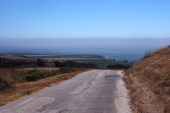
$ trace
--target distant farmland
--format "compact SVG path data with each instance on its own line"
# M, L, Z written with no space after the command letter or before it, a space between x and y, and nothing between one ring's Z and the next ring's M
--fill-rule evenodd
M110 59L103 58L102 56L98 55L67 55L55 54L57 55L51 54L34 54L32 55L24 55L24 56L36 58L50 59L53 60L64 60L79 61L84 61L91 62L95 64L99 67L107 67L109 65L121 64L124 65L131 65L134 63L129 63L115 62L114 60Z

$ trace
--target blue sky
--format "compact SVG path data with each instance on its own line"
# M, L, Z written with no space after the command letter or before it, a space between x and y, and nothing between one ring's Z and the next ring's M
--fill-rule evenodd
M74 37L78 38L107 37L119 37L123 38L130 37L156 37L160 38L165 37L170 37L170 0L0 0L0 37L15 38L43 38L41 37L50 38L69 38Z

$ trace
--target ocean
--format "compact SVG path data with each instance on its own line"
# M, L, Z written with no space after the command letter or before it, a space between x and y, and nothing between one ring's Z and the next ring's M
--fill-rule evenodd
M157 49L170 45L170 38L26 38L0 38L0 53L23 53L44 54L80 54L97 55L101 55L106 58L114 58L118 60L126 60L131 61L138 60L143 57L146 52L151 52Z

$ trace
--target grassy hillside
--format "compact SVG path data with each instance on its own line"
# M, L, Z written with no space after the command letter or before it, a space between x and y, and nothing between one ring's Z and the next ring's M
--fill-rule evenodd
M125 81L128 89L129 89L131 98L131 104L133 108L134 113L138 112L141 113L146 113L144 112L151 113L170 113L170 45L169 47L163 48L159 50L149 53L148 53L140 60L136 63L129 69L126 71L126 75L124 78Z

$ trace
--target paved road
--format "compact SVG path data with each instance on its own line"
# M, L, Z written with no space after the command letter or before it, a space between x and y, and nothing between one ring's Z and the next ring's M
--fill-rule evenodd
M71 79L61 83L57 85L54 85L39 92L29 96L22 98L4 106L0 107L0 113L117 113L117 111L114 101L115 103L115 98L117 97L116 90L117 90L116 85L117 82L120 78L120 74L119 76L118 71L110 70L93 70L86 72L82 73Z

